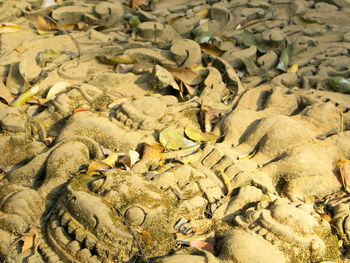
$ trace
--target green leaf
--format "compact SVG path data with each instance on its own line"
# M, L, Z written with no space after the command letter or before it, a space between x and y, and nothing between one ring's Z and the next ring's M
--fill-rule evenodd
M217 139L219 137L211 133L204 133L200 130L192 127L190 126L186 126L185 128L185 132L186 136L195 141L205 141L203 142L210 141L216 141Z
M129 21L128 21L131 26L135 28L141 23L141 22L138 16L136 16L132 15L129 19Z
M256 46L260 53L265 53L272 49L271 47L257 40L254 34L247 30L244 30L240 35L244 45L249 47L252 46Z
M159 135L159 140L162 145L168 149L173 150L175 150L184 149L195 145L196 144L192 141L187 139L183 136L173 131L169 130L163 130Z
M340 76L335 76L337 77L332 77L328 79L327 83L334 91L342 93L346 93L350 94L350 81L346 79L345 78Z
M45 49L44 51L39 53L37 57L36 56L37 64L41 67L45 67L47 63L51 62L51 61L61 55L60 54L60 53L55 51L51 49Z
M288 45L288 46L282 49L281 52L279 59L279 62L276 68L285 72L288 70L288 66L290 61L291 56L292 58L293 49L292 45Z

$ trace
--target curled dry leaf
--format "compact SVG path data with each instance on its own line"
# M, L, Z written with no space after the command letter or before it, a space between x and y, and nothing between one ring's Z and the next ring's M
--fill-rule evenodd
M21 29L20 28L17 24L11 23L2 23L0 26L0 34L8 33L12 33L17 32Z
M11 93L16 94L20 93L21 90L25 82L25 80L23 76L21 75L19 67L20 67L20 63L18 62L16 62L10 65L10 66L8 75L6 79L6 86L9 90Z
M342 160L337 161L336 165L338 166L340 173L342 181L342 185L343 185L345 191L348 193L350 192L349 185L349 176L347 172L346 165L347 167L346 163L350 162L348 160L344 160L340 159Z
M213 124L214 124L220 120L220 111L216 110L218 109L210 108L205 108L203 104L201 104L200 113L200 117L201 125L205 132L208 133L212 131L212 128Z
M176 150L188 148L192 146L196 145L194 142L187 139L183 136L173 131L169 130L163 130L159 135L159 140L162 145L168 149L172 150Z
M225 52L221 50L216 46L216 45L208 43L202 43L201 45L200 43L201 50L209 54L216 56L220 56Z
M18 243L19 241L23 241L23 243L21 251L22 254L26 252L31 249L33 249L33 254L35 254L37 250L37 248L39 244L38 230L34 227L31 227L27 233L22 233L22 237L12 244L14 245Z
M68 82L58 82L52 86L49 90L47 94L46 99L50 99L54 97L57 94L65 90L66 90L67 86L68 87L72 85Z
M48 137L44 139L44 143L48 146L50 146L53 142L55 140L56 136L48 136Z
M213 141L217 140L218 136L214 135L216 134L208 133L204 133L198 129L194 128L190 126L186 126L185 128L185 132L186 136L195 141L201 141L205 142L209 141Z
M119 154L117 152L113 152L110 154L104 159L101 161L112 167L115 167L115 164L119 158Z
M1 98L8 104L12 103L11 102L14 98L11 93L8 89L7 86L6 88L2 82L0 82L0 98Z
M139 159L139 153L133 150L130 150L128 154L120 158L120 160L116 163L116 167L123 167L127 170L131 170L130 169Z

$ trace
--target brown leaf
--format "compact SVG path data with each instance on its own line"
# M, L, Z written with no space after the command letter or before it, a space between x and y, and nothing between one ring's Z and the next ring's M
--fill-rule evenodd
M152 159L156 159L160 161L160 163L163 163L165 158L163 154L161 152L164 148L163 146L158 143L148 144L149 143L144 143L143 150L142 159L140 160Z
M23 243L21 251L22 254L26 252L31 249L33 249L33 254L35 254L36 253L39 242L38 232L36 228L35 227L31 227L27 233L23 233L21 238L20 238L15 242L12 244L14 245L18 243L19 241L23 241Z
M125 170L130 170L135 163L139 160L139 153L135 151L131 150L130 150L128 154L128 155L123 156L116 164L116 167L120 167L127 169Z
M333 220L332 219L328 214L321 214L320 217L325 220L329 223Z
M211 243L200 240L190 240L189 243L190 247L193 247L200 248L200 249L208 251L212 253L214 252L214 248L212 244Z
M220 56L225 52L221 50L216 46L217 45L206 43L202 43L201 45L200 43L201 50L209 54L216 56Z
M176 17L172 18L168 21L168 25L171 25L172 24L184 16L182 15L177 15L179 16L174 16Z
M13 100L14 98L9 90L4 86L2 82L0 84L0 97L4 100L5 100L7 104L10 104Z
M55 28L53 23L51 22L47 22L43 17L39 16L38 16L37 20L36 25L35 25L37 29L44 31L50 31L50 30Z
M349 190L348 187L349 177L346 170L345 165L346 164L342 164L338 166L340 167L339 168L341 176L343 186L346 192L350 191Z
M202 82L203 81L203 77L199 74L189 69L180 68L166 67L167 70L171 73L172 73L175 79L179 80L188 85L196 85Z

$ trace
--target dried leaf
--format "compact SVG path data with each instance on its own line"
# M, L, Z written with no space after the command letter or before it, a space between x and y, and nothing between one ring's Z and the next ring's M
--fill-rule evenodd
M220 111L216 110L218 109L210 108L205 108L203 104L201 104L200 112L199 116L200 115L201 126L203 127L205 132L208 133L212 131L212 126L220 120Z
M7 87L6 88L2 82L0 84L0 98L1 98L5 101L6 101L7 105L8 103L9 105L14 98L10 91L9 91Z
M189 69L180 68L166 67L166 68L169 72L173 74L174 78L183 82L186 84L191 85L196 85L202 82L203 81L203 77L199 74Z
M44 67L50 62L54 59L60 56L61 55L60 52L57 52L51 49L46 49L42 52L39 52L39 53L36 58L37 63L40 67Z
M204 133L198 129L194 128L190 126L186 126L185 128L185 132L186 136L195 141L201 141L205 142L210 141L216 141L218 137L214 134L210 133Z
M201 240L190 240L189 242L189 246L192 247L194 247L211 252L212 253L214 253L214 248L212 244Z
M20 30L20 27L17 25L13 23L2 23L0 26L0 34L8 33L12 33L17 32Z
M10 105L15 107L24 105L29 99L39 92L40 89L38 84L35 84L34 86L25 92L20 95L20 96Z
M157 143L153 144L144 143L143 150L143 152L141 160L152 159L156 159L163 163L165 158L163 154L161 152L164 148L163 146Z
M168 25L170 25L177 21L178 20L184 16L180 15L177 15L179 16L176 16L168 21Z
M202 155L202 151L198 151L194 153L178 159L178 161L179 161L184 164L186 165L199 161Z
M123 156L116 164L117 167L122 166L127 170L131 170L130 169L139 159L139 153L135 151L131 150L130 150L128 154L128 155Z
M44 143L48 146L50 146L53 142L55 140L56 136L48 136L48 137L44 139Z
M16 52L21 53L23 49L23 47L22 46L18 46L15 50Z
M33 254L35 254L37 250L38 244L39 246L39 241L38 232L36 228L35 227L31 227L27 233L23 233L21 238L14 242L13 245L17 244L19 241L23 241L23 243L21 251L22 254L26 252L31 249L33 249Z
M48 31L37 29L37 33L40 35L53 35L54 33L55 32L49 31Z
M349 182L349 177L346 170L345 165L346 164L341 164L339 167L340 172L343 186L346 192L349 192L348 184Z
M260 42L256 39L254 34L247 30L244 30L240 35L241 38L244 45L249 47L252 46L256 46L258 50L262 53L265 53L272 49L271 48L270 46L263 44L265 43Z
M207 53L215 56L220 56L225 52L221 50L216 46L216 45L208 43L202 43L201 45L200 43L201 50L202 50Z
M331 223L332 219L328 214L321 214L320 217L325 220L329 223Z
M68 87L71 86L71 83L67 82L58 82L52 86L49 90L46 96L46 99L50 99L56 95L57 94L63 91Z
M211 40L211 34L209 32L205 31L200 31L194 39L194 41L195 41L200 44L207 43Z
M298 64L294 64L286 71L288 72L292 72L296 73L298 70Z
M330 77L327 82L328 86L333 89L333 90L337 92L350 94L350 81L341 76L337 76L333 77Z
M209 11L206 7L205 9L202 9L202 10L198 12L198 16L199 15L201 19L203 19L208 15Z
M152 238L151 234L147 231L143 231L139 233L142 234L146 239L146 241L147 245L151 245L152 243Z
M43 17L39 16L37 18L36 24L35 26L37 30L44 31L49 31L54 28L55 28L53 23L51 22L47 22Z
M102 172L104 172L112 168L111 166L102 161L92 161L89 165L86 174L89 175L93 175L98 174Z
M101 161L103 162L111 166L111 167L115 167L115 164L119 158L119 154L117 152L113 152L110 154L104 159Z
M168 149L172 150L176 150L183 149L196 145L194 142L187 139L183 136L173 131L169 130L163 130L159 135L159 140L162 145Z
M10 65L9 73L6 79L6 86L10 91L10 92L14 94L18 94L23 86L25 81L23 77L20 72L19 67L20 62L16 62Z
M134 58L130 56L124 54L109 58L105 56L97 56L98 60L104 64L110 65L125 64L133 64L137 62L138 61Z
M78 113L81 112L85 112L89 110L87 109L82 108L78 108L73 110L73 115Z

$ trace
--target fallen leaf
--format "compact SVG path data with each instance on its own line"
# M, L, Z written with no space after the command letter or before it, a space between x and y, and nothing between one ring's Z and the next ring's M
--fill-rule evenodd
M296 73L298 70L298 64L294 64L286 71L288 72L292 72Z
M220 111L216 110L218 109L210 108L205 108L203 104L201 104L199 116L200 116L201 125L205 132L208 133L212 131L212 126L220 120Z
M201 50L202 50L207 53L215 56L220 56L225 52L221 50L216 46L216 45L208 43L202 43L201 45L200 43Z
M35 26L37 30L45 31L49 31L54 28L54 26L52 22L47 22L43 17L39 16L37 18L36 24Z
M48 31L37 29L37 33L40 35L52 35L55 33L52 31Z
M56 136L48 136L48 137L44 139L44 143L48 146L50 146L53 142L55 140Z
M281 52L279 59L279 62L276 68L285 72L286 72L290 61L291 56L292 58L293 47L292 45L288 45L288 46L282 49Z
M0 85L0 98L1 98L8 104L12 103L11 102L14 98L13 96L6 86L1 82Z
M256 46L257 48L261 53L265 53L272 49L268 46L263 43L258 41L255 36L254 34L247 30L244 30L240 35L241 38L244 45L248 47L252 46Z
M105 56L97 56L98 60L104 64L110 65L125 64L133 64L137 62L138 61L134 58L130 56L123 54L122 55L118 55L114 57L109 58Z
M240 155L236 158L239 160L244 159L249 159L253 157L256 153L257 151L257 146L254 150L253 148L253 151L247 154Z
M27 233L22 233L22 237L13 243L13 245L17 244L19 241L23 241L23 243L21 251L22 254L26 252L31 249L33 249L33 254L35 254L37 250L38 244L39 246L39 241L38 232L36 228L35 227L31 227Z
M17 32L20 30L20 27L17 25L13 23L2 23L0 26L0 34L8 33L12 33Z
M92 161L89 165L86 173L87 175L91 175L100 174L101 172L105 172L113 167L109 166L111 165L104 163L106 162L100 161Z
M21 53L23 49L23 47L21 46L17 46L19 47L15 48L15 51L19 53Z
M202 155L202 151L198 150L200 151L198 151L194 153L178 159L178 161L179 161L184 164L186 165L199 161Z
M202 10L198 12L198 16L199 15L201 19L203 19L208 15L209 11L207 8L206 8L202 9Z
M39 53L36 58L37 63L40 67L44 67L50 62L54 59L60 56L61 55L60 52L57 52L51 49L46 49L42 52L39 52Z
M205 31L200 31L194 39L194 41L195 41L200 44L207 43L211 40L211 34L209 32Z
M337 92L350 94L350 81L341 76L337 76L333 77L330 77L327 81L328 86Z
M15 107L24 105L29 99L39 92L40 89L38 84L35 84L35 85L25 92L20 95L11 105L11 106Z
M168 25L170 25L177 21L178 20L183 17L183 15L179 15L177 16L176 16L168 21Z
M210 133L204 133L200 130L192 127L190 126L186 126L185 129L185 133L187 137L195 141L201 141L205 142L210 141L216 141L218 138L219 137L214 134Z
M66 90L67 87L71 86L71 83L67 82L58 82L52 86L49 90L46 96L46 99L50 99L54 97L57 94L65 90Z
M135 163L139 160L139 153L133 150L130 150L128 154L120 158L120 160L116 163L116 167L120 167L121 166L125 168L126 170L130 170Z
M201 248L199 249L205 250L209 252L214 253L214 248L212 244L208 242L200 240L190 240L189 242L189 246L192 247Z
M328 214L321 214L320 217L325 220L329 223L331 223L332 219Z
M203 77L199 74L189 69L180 68L166 67L165 67L172 75L173 73L174 78L183 82L186 84L191 85L196 85L202 82L203 81Z
M165 157L161 152L164 148L163 146L158 143L152 144L144 143L143 150L143 152L141 160L151 159L155 159L160 161L160 163L161 165L164 161Z
M25 82L24 77L21 75L19 67L20 63L18 62L16 62L10 65L10 66L8 75L6 79L6 86L9 90L10 92L14 94L18 94L23 87L23 86Z
M119 154L117 152L113 152L110 154L104 159L101 161L103 162L111 166L111 167L115 167L115 164L119 158Z
M73 115L78 113L81 112L85 112L89 110L87 109L82 108L78 108L73 110Z
M152 243L152 238L151 234L147 231L143 231L139 233L144 236L146 239L146 241L147 245L151 245Z
M346 192L349 192L349 187L348 189L349 183L349 176L346 170L345 165L346 164L340 164L342 165L338 165L340 172L341 177L343 186Z
M131 26L135 28L138 27L138 26L141 22L139 17L134 15L130 16L130 17L128 21Z
M169 130L163 130L159 135L159 140L162 145L168 149L172 150L176 150L183 149L196 145L193 141L187 139L183 136L173 131Z

